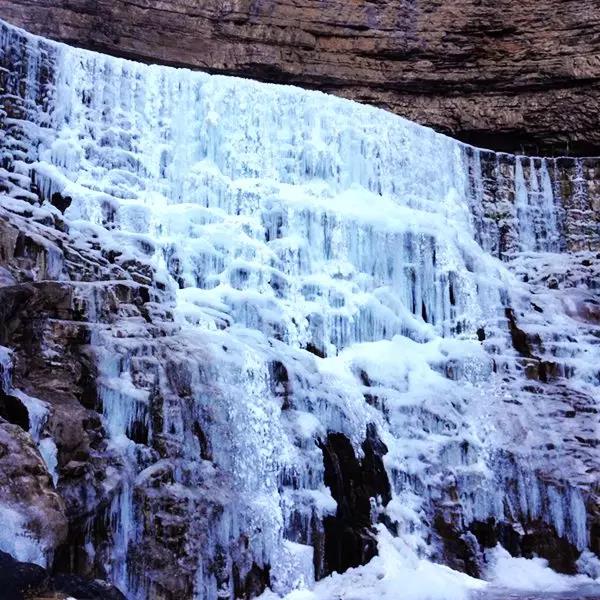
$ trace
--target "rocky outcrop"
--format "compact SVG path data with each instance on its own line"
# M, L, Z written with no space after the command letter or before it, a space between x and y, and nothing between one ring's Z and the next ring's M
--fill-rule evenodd
M541 155L594 155L600 153L600 117L596 108L600 101L600 5L597 0L538 0L487 2L476 0L306 1L216 0L200 3L188 0L101 1L5 0L0 10L0 17L35 33L77 45L143 61L163 63L318 89L379 106L482 147Z
M391 499L390 484L381 458L388 450L377 436L376 428L371 424L367 430L367 438L362 446L364 457L362 461L356 458L351 442L342 434L331 432L320 445L323 452L325 471L324 480L337 504L336 514L325 518L324 523L324 563L317 571L320 576L336 571L340 573L366 563L377 554L377 544L372 527L377 504L386 505Z
M3 600L46 600L50 598L54 600L67 600L71 598L79 598L87 600L125 600L124 596L114 587L99 580L87 580L79 576L62 574L51 576L47 570L34 563L20 562L16 560L10 555L0 551L0 585Z
M7 548L24 560L40 560L40 554L36 550L34 540L39 540L43 551L51 552L67 538L67 522L63 500L54 489L46 467L30 437L21 427L0 419L0 480L3 505L0 509L0 515L5 537L14 536L11 547Z

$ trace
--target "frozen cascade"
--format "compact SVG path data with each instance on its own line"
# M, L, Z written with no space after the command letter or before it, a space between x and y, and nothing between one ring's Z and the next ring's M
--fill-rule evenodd
M523 157L516 160L515 187L515 202L517 209L517 218L519 223L520 251L558 252L559 248L559 235L557 210L554 204L554 194L547 166L547 159L539 159L542 165L536 169L533 158L528 158L529 183L525 179Z
M580 551L589 546L586 455L560 455L562 430L551 426L554 398L542 407L539 397L570 384L593 404L598 402L599 344L570 342L594 337L544 285L557 254L567 249L570 221L560 203L558 162L548 159L528 159L479 151L384 111L310 91L131 62L43 41L0 23L0 52L20 67L4 76L8 94L21 99L21 117L1 115L5 202L70 199L64 215L74 238L94 237L120 266L148 265L149 300L174 313L175 333L157 344L122 299L117 323L94 329L91 339L98 365L98 402L114 459L103 486L112 499L104 518L112 537L98 545L90 521L84 536L88 563L133 598L168 597L151 570L140 571L149 538L159 531L170 541L182 535L172 513L190 511L185 533L198 550L184 567L192 576L183 593L211 600L236 597L243 585L264 577L278 594L309 585L332 570L327 553L327 527L338 507L327 478L323 455L344 451L347 438L359 464L366 464L381 448L390 497L379 491L370 512L401 540L406 556L444 560L443 539L430 528L440 515L463 528L489 521L543 522ZM101 321L104 299L97 285L80 285L77 298L91 322ZM49 278L64 279L59 255L50 251L42 268ZM39 447L52 473L57 466L56 449L42 439ZM535 353L524 340L534 329L539 339ZM118 292L125 298L132 293L124 282ZM540 311L529 309L534 295ZM39 441L42 424L31 434ZM169 505L157 489L169 492Z

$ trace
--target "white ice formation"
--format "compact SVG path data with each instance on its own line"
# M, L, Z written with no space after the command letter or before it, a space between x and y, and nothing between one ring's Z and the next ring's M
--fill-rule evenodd
M157 342L143 319L122 317L117 326L95 328L91 342L98 356L100 405L111 451L122 460L106 474L112 501L108 519L114 537L103 558L106 576L133 598L159 597L151 576L136 570L134 557L150 532L135 492L169 469L169 492L189 509L214 488L224 509L213 513L196 561L193 598L234 598L234 585L214 568L217 555L231 571L236 560L231 541L246 538L256 568L270 567L270 587L279 594L314 583L319 523L338 506L325 482L322 442L330 432L344 433L359 458L369 424L387 448L383 460L392 491L389 503L373 500L373 515L387 525L410 560L444 560L443 542L433 526L440 513L463 528L488 519L543 522L580 551L589 546L588 513L593 502L591 464L598 464L597 449L575 442L576 435L593 440L599 426L590 410L563 419L576 393L582 406L599 408L597 326L581 316L595 289L584 262L594 249L585 232L577 240L570 220L574 213L561 197L562 166L557 160L514 157L476 150L390 113L313 91L131 62L40 40L1 24L0 51L21 65L6 79L24 106L21 116L0 115L5 207L42 198L48 211L51 198L71 199L64 216L73 240L92 238L120 264L148 264L153 272L146 283L163 289L164 311L174 311L173 332ZM100 318L96 283L78 287L90 322ZM589 214L582 163L575 161L573 182L581 216ZM50 469L56 468L56 448L40 438L39 419L32 418L32 432ZM49 248L45 278L66 280L59 253ZM139 373L157 373L154 387L139 384ZM161 419L152 418L159 398ZM94 556L94 539L86 546Z

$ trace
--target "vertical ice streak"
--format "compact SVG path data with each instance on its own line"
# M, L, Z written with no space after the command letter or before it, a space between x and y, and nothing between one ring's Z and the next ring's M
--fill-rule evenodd
M515 203L517 210L517 214L521 251L556 252L560 250L559 239L559 225L552 186L546 159L522 158L517 156L515 171ZM528 174L528 178L526 178L524 167L525 161Z

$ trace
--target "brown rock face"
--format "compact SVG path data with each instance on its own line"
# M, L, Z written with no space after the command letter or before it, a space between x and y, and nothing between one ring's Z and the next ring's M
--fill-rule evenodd
M0 419L0 483L2 487L2 515L3 527L10 528L12 520L21 516L22 522L20 526L30 535L39 538L44 549L50 548L63 540L67 533L67 524L64 513L64 504L58 494L52 489L47 471L29 436L19 427ZM13 505L15 510L5 507ZM15 546L20 542L16 539Z
M300 2L264 0L144 0L138 3L125 0L3 0L0 17L35 33L88 48L145 61L181 65L204 70L314 88L380 106L474 144L495 149L549 155L569 154L600 155L600 117L597 108L600 98L600 0L449 0L336 1L306 0Z

